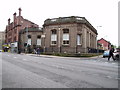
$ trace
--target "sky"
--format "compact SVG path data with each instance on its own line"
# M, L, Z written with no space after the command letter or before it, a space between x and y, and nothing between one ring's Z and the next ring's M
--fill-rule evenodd
M111 42L111 44L118 46L118 4L119 0L2 0L0 3L0 13L1 11L0 18L0 31L4 31L6 26L8 23L8 18L10 18L12 22L13 20L13 13L17 12L17 16L19 14L18 11L19 6L22 10L21 14L24 18L29 20L37 24L38 24L41 28L44 23L45 20L49 18L54 18L72 16L76 16L85 17L93 26L93 27L97 29L98 34L97 39L103 38Z

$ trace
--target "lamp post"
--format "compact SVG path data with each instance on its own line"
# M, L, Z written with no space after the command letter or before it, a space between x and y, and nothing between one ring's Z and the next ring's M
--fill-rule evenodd
M28 26L27 24L26 31L26 46L25 53L27 53L27 49L28 43Z
M99 49L97 45L97 49L98 56L99 58ZM101 26L97 26L97 29L103 27ZM95 43L97 44L97 42Z

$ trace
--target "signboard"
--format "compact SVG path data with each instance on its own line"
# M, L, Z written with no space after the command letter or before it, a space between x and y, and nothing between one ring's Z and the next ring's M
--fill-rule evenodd
M18 46L18 42L13 42L15 43L11 43L11 47L17 47Z
M45 38L45 35L41 35L42 38Z

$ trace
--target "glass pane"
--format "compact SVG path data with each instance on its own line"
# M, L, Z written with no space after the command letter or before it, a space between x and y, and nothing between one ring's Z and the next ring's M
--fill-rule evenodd
M69 40L69 34L63 34L63 40Z
M31 45L31 39L28 39L28 44Z
M56 34L52 34L51 37L51 41L57 41L57 35Z
M41 45L41 39L37 39L37 45Z
M80 45L80 35L77 35L77 45Z

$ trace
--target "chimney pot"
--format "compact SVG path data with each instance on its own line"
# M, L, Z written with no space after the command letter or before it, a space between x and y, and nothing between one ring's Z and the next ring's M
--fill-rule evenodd
M16 12L13 14L13 19L15 23L16 17Z
M8 25L10 25L10 17L8 20Z
M19 10L19 16L21 16L21 13L22 9L21 8L17 9Z

